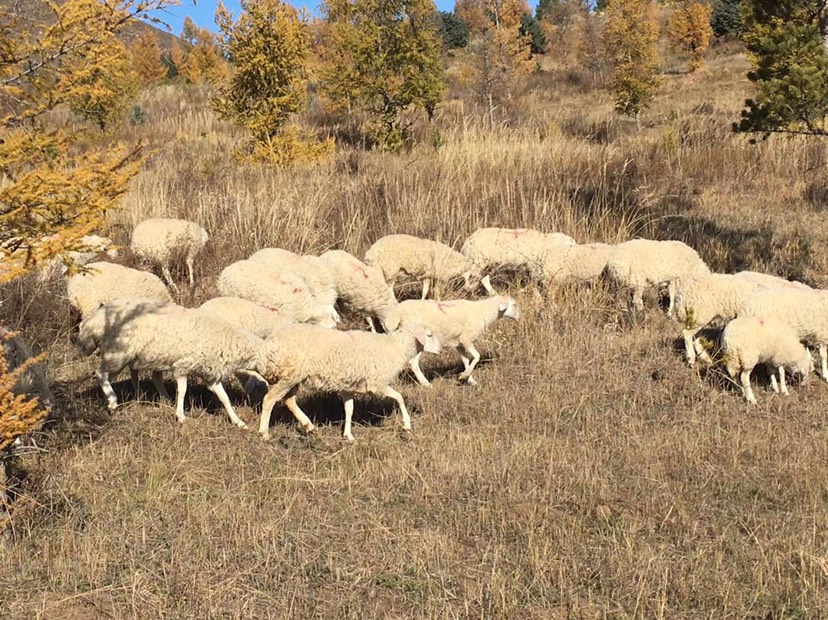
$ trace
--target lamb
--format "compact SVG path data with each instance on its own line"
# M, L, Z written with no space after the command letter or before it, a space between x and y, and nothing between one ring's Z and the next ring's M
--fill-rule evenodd
M732 320L724 329L723 340L727 371L734 380L739 374L744 396L749 403L757 404L750 382L750 373L756 365L763 362L768 366L774 392L779 393L781 384L781 394L789 395L785 380L785 366L795 373L801 374L804 381L815 366L810 353L800 342L799 337L795 330L782 321L769 318L743 317ZM779 384L778 386L775 375L778 368Z
M106 323L104 335L100 342L101 358L100 366L96 373L111 410L117 408L117 399L108 377L126 367L136 370L171 370L177 383L176 406L176 417L182 423L186 421L183 407L188 377L200 377L220 400L232 423L243 429L247 425L238 417L221 382L223 377L235 372L242 372L263 380L258 371L264 369L264 341L250 333L199 310L162 308L133 313L114 322L109 321L109 317L118 314L105 306L97 312L104 313Z
M275 248L264 248L251 255L249 260L262 263L276 271L289 273L299 277L306 283L308 289L321 305L335 306L337 299L337 290L333 278L326 265L319 257L295 254L286 250Z
M564 247L575 245L575 240L561 232L545 233L529 229L482 228L471 234L462 247L461 252L477 269L479 273L486 274L480 282L492 296L496 294L491 284L490 274L497 270L510 270L527 269L532 280L542 285L554 277L564 257Z
M465 256L446 245L435 241L404 234L393 234L384 237L375 242L364 255L365 263L380 268L387 283L393 287L400 273L405 273L412 277L422 280L423 285L421 298L425 299L428 295L430 288L434 285L436 295L436 283L441 282L446 283L458 278L464 278L464 289L470 291L476 289L480 283L479 271L475 267Z
M302 279L294 275L274 270L262 263L244 259L230 265L221 272L218 279L218 290L220 295L228 297L240 297L267 306L276 308L288 318L296 322L317 324L323 327L334 328L339 321L339 316L333 305L323 305L317 302Z
M636 239L616 245L604 270L604 276L619 286L633 289L632 303L636 310L643 310L643 294L646 288L667 284L669 293L668 317L673 315L677 283L680 279L710 273L709 269L694 249L679 241L659 241L644 239Z
M209 300L201 305L199 309L248 331L261 338L266 339L278 330L297 323L276 308L236 297L219 297Z
M126 297L115 300L106 304L91 314L80 323L75 345L81 353L87 356L94 354L99 348L107 330L115 330L135 317L140 314L151 313L160 315L166 312L181 310L181 307L174 304L146 298L130 298ZM163 383L163 374L161 370L152 370L152 377L153 384L163 399L172 400ZM137 398L140 393L139 374L136 369L130 368L134 393Z
M183 257L187 266L190 286L194 285L194 259L205 246L209 238L207 231L198 224L184 220L169 218L152 218L140 222L133 230L130 248L133 254L140 259L160 268L165 279L171 288L177 292L178 289L172 278L170 271L170 263Z
M340 250L332 250L322 254L319 258L326 266L333 279L339 299L355 310L367 314L369 325L373 331L373 322L369 317L375 317L382 320L390 310L398 304L394 292L393 287L388 285L381 270L376 267L369 266L347 252Z
M296 402L296 395L302 384L320 390L340 393L344 400L345 419L343 435L349 442L354 440L351 428L354 394L378 394L394 399L400 407L404 431L411 431L410 417L401 394L390 386L408 362L420 352L439 352L440 344L430 331L414 325L406 325L390 335L358 331L335 331L307 325L297 325L282 330L266 341L266 371L262 375L273 384L263 400L259 432L264 439L268 439L271 413L276 402L284 399L286 405L306 432L312 432L315 427Z
M496 296L476 301L458 300L443 302L428 300L409 300L401 302L386 318L384 322L385 328L392 331L407 323L417 324L430 329L443 346L456 348L460 355L465 369L459 378L475 386L477 381L471 375L480 359L480 354L473 344L494 321L505 317L518 320L520 315L519 309L514 298L506 296ZM423 374L419 364L421 352L410 360L410 366L420 384L431 388L431 384Z
M777 289L761 290L747 300L739 310L738 317L754 317L776 319L791 327L801 341L810 346L818 347L820 357L822 378L828 381L828 311L828 291L787 287Z
M44 409L51 410L54 403L54 397L49 386L44 368L42 363L36 363L30 365L21 375L11 390L13 394L18 395L24 394L37 397ZM16 370L34 356L31 350L19 336L7 328L0 326L0 334L8 372L12 372Z
M172 299L168 290L159 278L147 272L133 269L109 262L95 262L87 264L85 273L76 274L70 277L67 284L67 296L72 307L79 312L82 319L107 303L122 297L141 297L171 303Z

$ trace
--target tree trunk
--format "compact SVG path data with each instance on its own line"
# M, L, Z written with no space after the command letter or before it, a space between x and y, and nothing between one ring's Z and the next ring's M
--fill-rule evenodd
M640 111L636 111L636 115L635 115L637 131L639 134L641 131L641 115Z

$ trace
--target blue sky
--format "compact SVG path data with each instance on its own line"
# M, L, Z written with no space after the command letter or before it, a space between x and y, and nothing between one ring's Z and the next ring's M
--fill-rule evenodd
M193 6L192 0L180 0L180 6L173 7L167 11L157 13L158 17L169 24L175 34L180 33L183 22L185 16L190 16L198 25L214 29L213 17L219 0L197 0L197 6ZM297 0L292 3L300 7L304 7L312 11L316 11L322 0ZM436 0L437 6L442 10L453 10L454 0ZM240 5L239 0L224 0L224 4L235 14L238 14ZM537 0L530 0L529 4L533 7L537 4Z

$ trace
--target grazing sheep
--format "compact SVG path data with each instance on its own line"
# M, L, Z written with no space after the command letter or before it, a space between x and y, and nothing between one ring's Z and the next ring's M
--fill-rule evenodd
M130 248L133 254L140 259L160 268L165 279L171 288L178 291L170 272L170 263L183 257L187 265L190 286L194 284L193 266L195 258L205 246L209 238L205 229L196 223L174 218L152 218L140 222L133 230Z
M650 287L667 285L669 293L668 316L673 316L676 289L679 279L711 273L709 269L693 248L679 241L659 241L644 239L635 239L617 245L608 260L603 274L618 286L633 289L632 303L636 310L643 310L643 292Z
M147 272L133 269L109 262L95 262L87 264L85 273L76 274L70 277L67 284L67 296L72 307L84 318L108 302L124 297L140 297L154 299L163 302L173 302L169 291L159 278Z
M480 283L479 273L466 257L444 244L435 241L404 234L393 234L384 237L375 242L365 254L365 262L369 265L377 267L381 270L387 283L393 286L401 272L421 280L423 284L421 299L425 299L433 284L437 296L436 283L441 282L446 283L462 277L465 283L464 289L470 291L476 289Z
M738 317L755 317L775 319L791 327L801 341L819 349L822 377L828 382L828 291L790 287L761 290L747 300L739 310Z
M37 398L39 403L47 410L51 410L54 403L54 397L49 386L44 368L42 363L37 363L28 367L21 375L12 389L12 393L16 395L26 394ZM13 372L34 356L31 350L21 338L5 327L0 326L0 334L8 372Z
M207 383L208 387L219 399L232 422L242 429L247 425L238 417L221 382L223 377L236 372L242 372L260 378L259 370L264 368L264 341L250 333L199 310L158 308L123 316L105 306L98 311L105 314L105 331L100 343L101 363L96 373L111 410L117 406L117 399L108 377L128 366L133 370L172 371L177 384L176 405L176 417L181 422L187 421L183 407L188 377L199 377ZM114 322L109 320L111 315L118 315Z
M89 315L80 324L76 341L76 345L80 352L89 357L98 350L107 331L117 329L138 315L148 313L159 314L181 310L181 307L171 303L145 298L120 298L108 303ZM163 399L172 400L163 383L163 374L161 370L152 370L152 382ZM137 369L130 368L134 394L137 399L140 395L139 374Z
M278 272L290 273L302 279L306 284L308 289L320 304L334 306L337 300L337 290L333 278L326 265L318 256L301 255L278 248L264 248L251 255L249 260L263 264Z
M566 280L587 281L599 278L603 272L609 259L617 246L603 243L592 243L590 244L577 244L568 246L561 273Z
M474 345L489 325L501 318L519 319L520 314L515 298L504 296L496 296L476 301L458 300L443 302L428 300L408 300L402 302L385 317L384 326L392 331L405 324L415 324L430 329L442 346L456 348L460 355L465 369L459 378L475 386L477 381L472 377L472 373L480 359L480 355ZM423 374L419 364L421 352L410 360L410 366L420 384L427 387L432 386Z
M771 376L774 391L779 394L780 388L777 384L775 375L778 369L782 395L789 395L785 380L785 368L802 375L804 380L814 368L813 359L809 351L801 344L797 332L784 322L772 318L744 317L732 320L725 328L722 337L727 369L730 376L735 379L739 374L744 396L749 403L757 403L750 382L750 373L758 363L765 363Z
M326 265L335 285L339 299L348 305L354 310L368 315L368 324L373 331L373 322L369 317L375 317L382 320L388 312L396 306L397 302L393 288L386 282L382 271L378 268L367 265L347 252L340 250L331 250L320 255L319 259Z
M319 303L310 292L304 280L297 276L275 270L262 263L245 259L229 265L220 273L218 280L218 290L221 296L238 297L276 308L288 318L300 323L311 323L333 329L339 321L339 316L333 305L324 305Z
M113 241L107 237L96 235L85 235L78 240L79 249L66 251L64 255L59 255L47 262L39 272L39 277L41 281L47 280L56 273L62 275L66 274L69 268L66 264L77 266L83 266L103 256L110 260L118 259L119 252L114 246Z
M491 295L497 294L491 285L490 274L496 271L527 269L530 277L535 283L544 284L554 278L564 257L563 247L575 245L574 239L562 233L544 233L529 229L482 228L478 230L468 237L462 248L461 252L477 269L480 274L485 274L481 282Z
M272 385L263 401L259 433L267 440L270 436L270 419L273 406L282 399L306 433L314 430L313 424L296 402L296 394L303 384L320 391L338 392L344 398L345 420L343 436L352 441L351 424L354 394L376 394L394 399L399 405L403 419L403 429L411 431L410 417L402 396L390 386L408 362L421 351L439 352L440 345L432 333L417 326L405 326L390 335L358 331L334 331L306 325L297 325L282 330L266 341L266 371L262 374Z
M296 322L275 308L237 297L219 297L209 300L201 305L199 309L224 320L238 327L246 330L263 339L270 337L275 331L296 323Z

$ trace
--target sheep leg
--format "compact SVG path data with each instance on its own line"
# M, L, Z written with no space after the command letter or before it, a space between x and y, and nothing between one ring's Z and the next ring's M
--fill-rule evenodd
M262 438L266 440L270 438L270 425L272 410L276 403L284 398L289 391L295 386L285 381L280 381L272 386L268 391L263 400L260 421L259 432Z
M706 364L711 365L714 363L713 360L705 349L701 344L700 340L697 339L693 341L693 345L696 353L701 360Z
M187 376L185 375L175 377L176 383L176 408L175 415L179 422L184 423L186 422L187 418L184 412L184 401L187 389Z
M469 342L461 343L458 348L462 347L471 357L471 362L467 364L464 358L464 365L466 368L459 378L462 380L466 380L470 385L476 385L477 383L471 375L474 369L480 360L480 355L474 346L474 344ZM461 357L463 357L463 351L461 351Z
M315 427L311 421L298 405L295 393L285 400L286 405L300 425L303 430L307 433L312 433L315 429Z
M107 399L107 406L110 411L114 411L118 404L117 397L109 380L109 373L108 373L100 369L96 371L96 376L101 386L102 391Z
M674 313L677 284L676 280L670 280L668 283L668 296L669 300L667 314L668 318L672 318Z
M821 375L824 380L828 381L828 345L823 344L819 346L819 352L821 363Z
M163 382L163 373L160 371L152 371L152 381L161 398L168 401L172 400L172 399Z
M482 278L481 283L490 296L496 296L497 294L496 290L493 287L491 283L490 275L486 275L486 276Z
M374 333L376 333L376 328L372 317L366 315L365 318L369 327L369 330Z
M133 387L133 393L135 401L140 401L142 396L139 378L139 374L137 370L130 368L131 378L132 383Z
M349 441L355 441L352 432L352 419L354 408L354 399L352 394L348 394L344 400L344 407L345 417L343 433L344 438Z
M686 362L692 368L695 364L696 360L695 341L695 337L699 330L700 329L684 329L683 334L685 349Z
M640 312L644 310L643 295L644 291L644 287L636 287L633 292L632 303L634 310Z
M162 274L164 278L167 282L170 287L175 293L179 293L179 289L173 280L169 268L170 267L166 264L162 266Z
M383 391L383 395L393 399L397 402L400 408L403 420L403 429L408 432L412 431L410 416L403 399L402 395L391 387L390 386L386 386Z
M784 366L779 366L779 380L781 389L781 393L786 396L790 396L790 394L786 384L785 373Z
M430 278L424 278L423 281L422 290L422 294L421 299L425 300L427 298L429 290L431 286L431 282Z
M188 254L186 258L186 263L188 270L189 283L191 287L194 285L194 258L192 255Z
M751 386L750 378L751 370L753 369L743 369L741 373L741 383L744 395L748 403L757 404L757 402Z
M419 352L416 356L409 361L409 365L413 372L419 384L424 387L432 387L432 385L424 375L421 369L419 361L423 352Z
M768 364L766 367L770 377L771 381L771 386L774 393L779 394L780 392L779 385L776 376L776 368L772 365Z
M226 392L221 382L220 381L213 384L208 385L208 387L218 398L224 407L232 423L238 427L243 429L247 428L246 423L239 417L234 409Z

